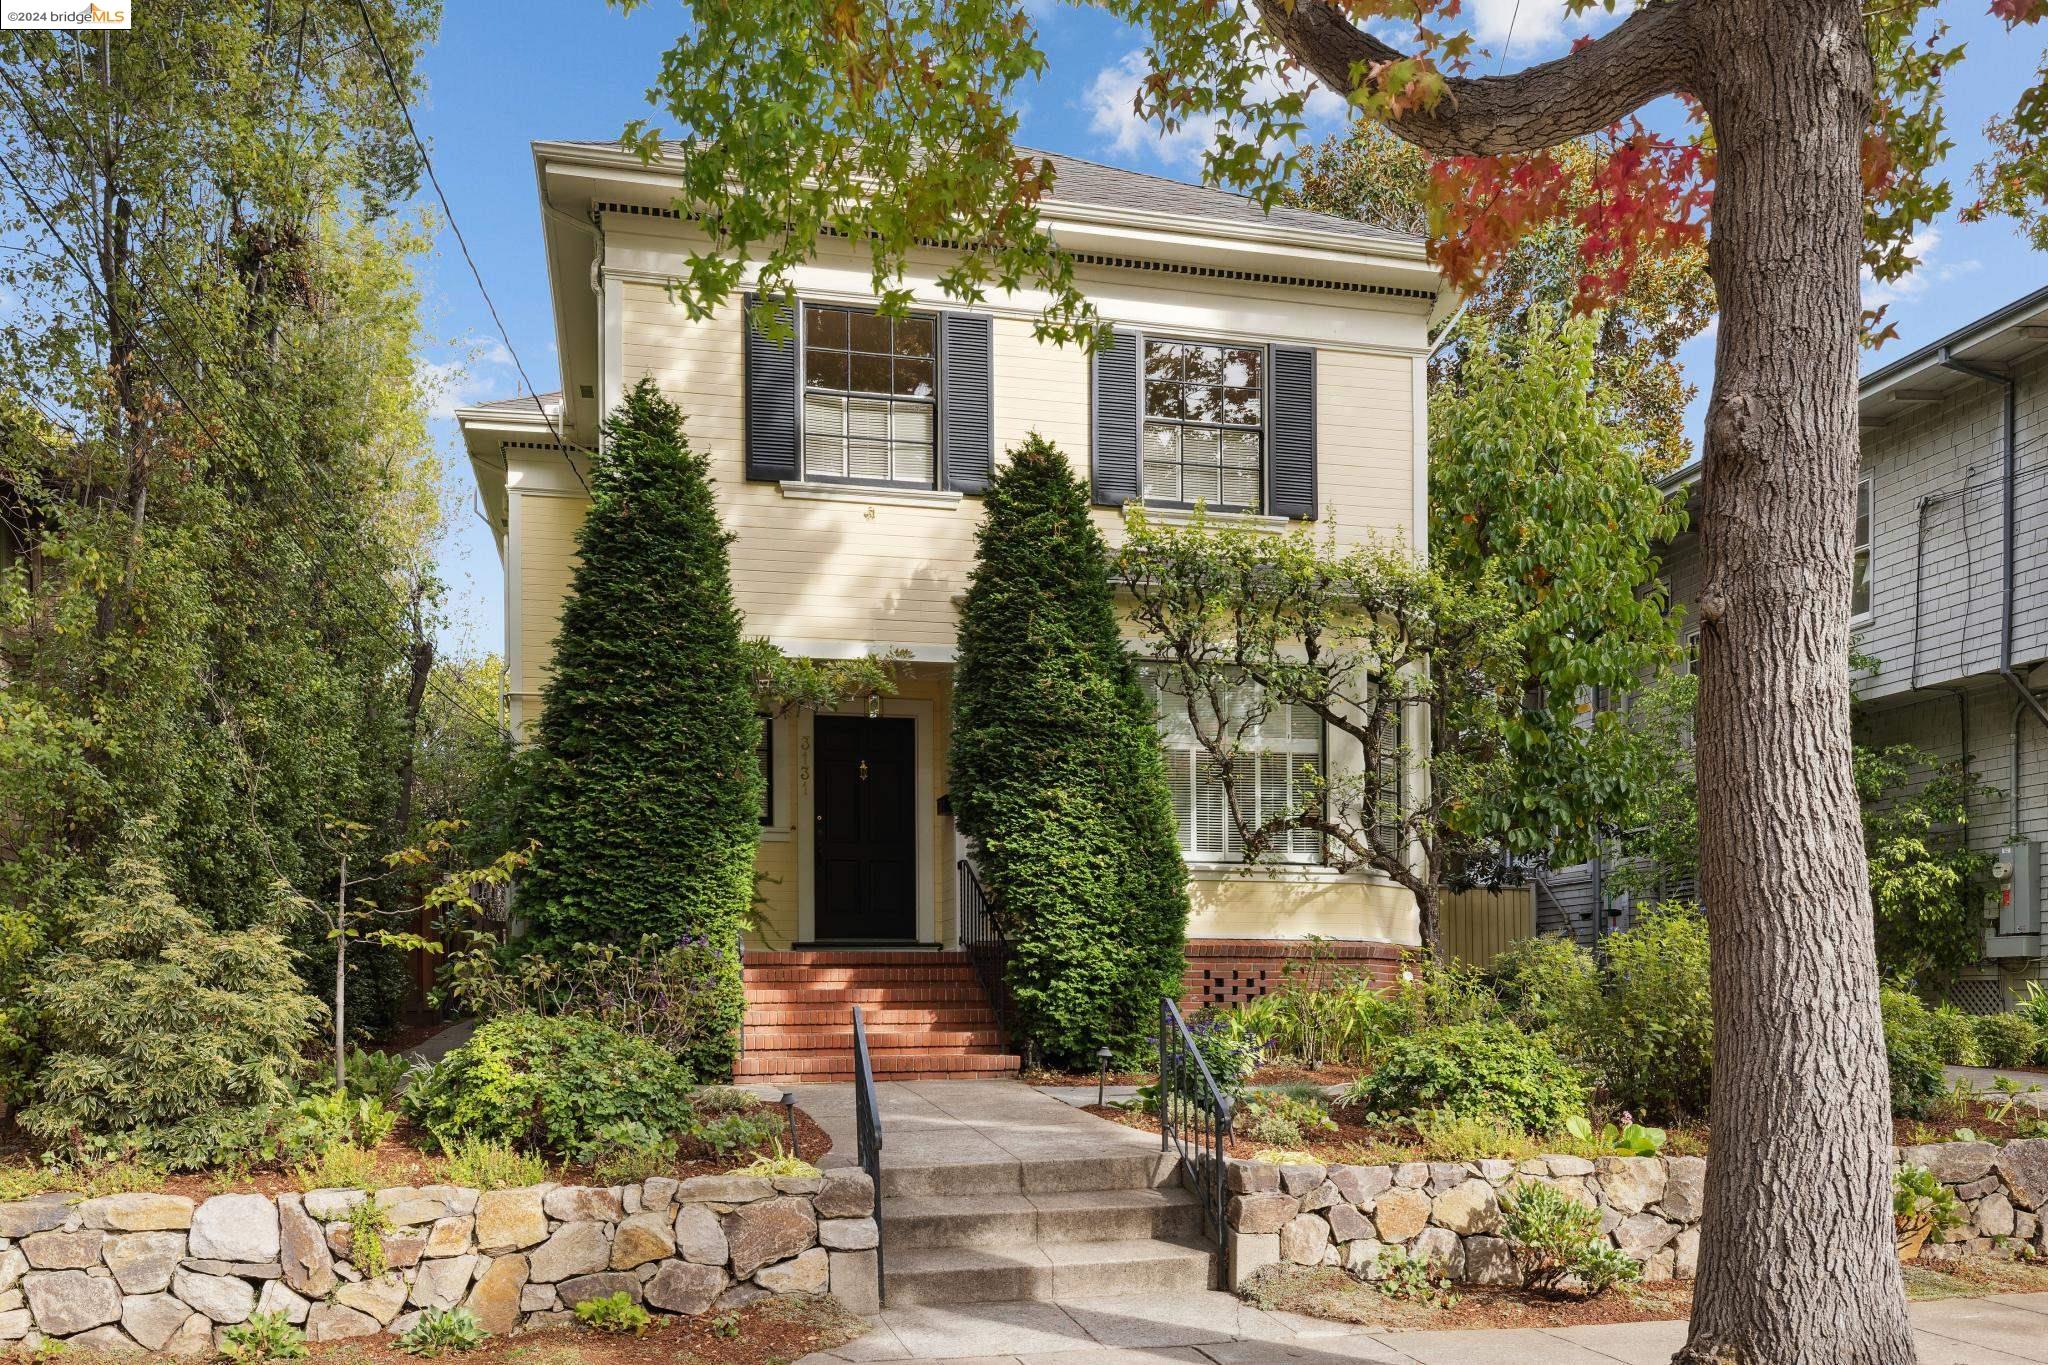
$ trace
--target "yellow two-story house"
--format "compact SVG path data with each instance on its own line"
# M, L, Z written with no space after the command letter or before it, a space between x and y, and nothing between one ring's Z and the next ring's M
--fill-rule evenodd
M1058 156L1045 217L1116 340L1094 354L1033 339L1041 298L1019 293L966 309L936 289L944 251L918 254L909 281L921 306L897 320L875 313L865 250L833 240L798 275L794 337L776 342L750 326L742 300L695 322L667 293L699 235L673 208L674 188L661 169L605 143L538 143L533 150L562 378L561 393L467 407L457 414L503 563L510 725L524 735L537 719L586 499L572 451L596 444L602 414L646 374L686 412L688 439L709 457L745 628L795 655L838 659L891 651L906 661L897 694L844 715L781 716L764 726L760 861L771 932L749 950L751 1051L765 1029L838 1023L827 1011L799 1018L805 979L847 984L856 968L948 959L959 945L964 856L946 805L950 699L959 606L972 566L981 495L1007 449L1035 430L1066 451L1094 492L1098 526L1116 544L1128 506L1171 520L1201 501L1216 515L1278 530L1306 517L1346 538L1400 538L1421 549L1426 529L1425 383L1428 324L1444 290L1418 239L1343 218L1286 208L1268 213L1241 196ZM1192 886L1187 1004L1223 1003L1261 994L1311 935L1334 941L1320 951L1385 970L1417 936L1412 898L1380 874L1323 868L1306 840L1283 862L1246 869L1190 737L1169 725L1164 736ZM1342 766L1315 725L1298 719L1274 744Z

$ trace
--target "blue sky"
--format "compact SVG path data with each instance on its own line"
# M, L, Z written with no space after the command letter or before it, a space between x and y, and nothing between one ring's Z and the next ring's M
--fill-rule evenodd
M654 0L627 19L598 0L452 0L437 44L425 57L429 90L414 112L460 222L525 367L542 389L554 388L557 371L528 144L540 138L612 138L629 119L649 116L643 93L686 15L680 5ZM500 648L502 602L498 563L489 533L471 509L472 481L448 410L461 403L513 395L519 378L445 226L436 253L422 264L433 367L442 384L434 431L450 457L450 494L457 507L440 561L451 592L443 649L475 654ZM1028 144L1150 172L1197 179L1202 142L1196 131L1162 139L1129 111L1144 47L1141 35L1095 10L1041 2L1036 8L1050 69L1024 99L1021 138ZM2048 279L2048 259L2030 251L2009 223L1961 224L1951 214L1921 235L1918 268L1904 281L1866 288L1866 302L1888 302L1901 337L1871 359L1873 364L1936 338ZM1950 126L1957 145L1949 166L1959 202L1969 199L1968 173L1981 151L1983 121L2007 108L2041 56L2039 35L2011 35L1984 15L1984 0L1959 0L1941 7L1971 51L1947 91ZM1465 9L1481 43L1513 66L1560 53L1576 34L1613 22L1604 16L1572 18L1561 0L1467 0ZM1712 331L1689 346L1683 360L1703 390L1711 379ZM1312 137L1341 129L1342 106L1326 94L1311 103Z

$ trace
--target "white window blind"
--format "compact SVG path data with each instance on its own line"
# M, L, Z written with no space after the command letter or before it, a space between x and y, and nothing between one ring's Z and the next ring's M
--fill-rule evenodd
M1160 667L1144 670L1145 683L1158 711L1163 752L1184 856L1193 861L1241 861L1244 843L1230 814L1228 799L1210 756L1197 739L1183 694L1169 689L1170 673ZM1311 793L1324 760L1320 719L1306 706L1288 704L1273 707L1240 737L1238 804L1252 824L1298 809ZM1268 848L1266 860L1291 863L1321 862L1323 840L1315 831L1296 829L1279 836ZM1234 686L1225 698L1226 719L1233 732L1255 708L1255 686L1247 681Z

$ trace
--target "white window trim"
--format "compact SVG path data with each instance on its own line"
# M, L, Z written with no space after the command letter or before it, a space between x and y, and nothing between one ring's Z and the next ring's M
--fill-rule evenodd
M1262 508L1270 499L1272 445L1271 416L1272 397L1270 384L1273 342L1261 340L1248 340L1163 329L1156 331L1133 328L1136 344L1136 411L1139 443L1138 504L1154 519L1165 520L1169 514L1191 516L1191 508L1179 503L1154 502L1144 494L1145 428L1149 419L1146 407L1146 346L1153 342L1261 350L1259 442L1260 449L1258 473L1259 499ZM1266 513L1214 510L1203 507L1212 522L1230 518L1245 518L1254 525L1271 520L1283 527L1289 524L1287 518L1270 518ZM1244 430L1249 428L1217 425L1216 430ZM1198 423L1178 423L1197 426L1209 425Z
M890 494L931 494L943 496L940 448L943 329L943 313L912 308L906 316L928 317L933 325L931 414L932 418L932 480L930 485L852 478L812 481L807 452L810 436L804 414L804 400L809 391L807 372L808 328L806 305L811 303L824 308L879 313L879 300L840 300L802 294L797 298L795 335L798 418L798 463L804 479L782 483L785 497L793 484L800 489L880 490ZM850 390L822 390L849 399L855 397L911 402L926 401L899 395L857 394ZM879 501L873 498L848 498L843 501ZM956 504L960 494L949 495Z
M1223 511L1211 511L1205 508L1202 514L1208 525L1276 532L1284 532L1293 524L1289 518L1267 514ZM1155 524L1171 526L1187 526L1195 522L1194 510L1173 506L1138 505L1146 519Z
M958 507L964 495L956 491L877 483L816 483L790 480L779 484L782 497L793 500L910 507L933 507L948 510Z
M1208 869L1220 874L1234 870L1321 871L1326 878L1338 876L1327 867L1327 840L1318 840L1324 847L1307 861L1291 857L1275 857L1269 850L1268 861L1252 862L1182 849L1183 860L1194 880L1197 869ZM1318 724L1313 764L1316 772L1328 777L1332 737L1328 726ZM1199 783L1199 765L1207 759L1207 752L1196 738L1189 747L1176 746L1166 756L1191 751L1197 770L1190 774L1191 780ZM1280 753L1292 758L1307 758L1292 748L1246 750L1246 757ZM1236 832L1226 809L1223 834L1226 846ZM1196 789L1191 788L1190 800L1198 805ZM1257 782L1254 778L1252 793L1257 800ZM1163 728L1160 734L1163 748L1167 736Z
M1866 604L1860 612L1852 610L1850 625L1866 624L1873 619L1876 599L1875 588L1875 558L1876 514L1874 474L1867 470L1859 473L1857 488L1858 502L1864 501L1864 490L1868 489L1869 514L1867 520L1867 540L1855 542L1852 546L1852 591L1855 556L1860 552L1865 560Z

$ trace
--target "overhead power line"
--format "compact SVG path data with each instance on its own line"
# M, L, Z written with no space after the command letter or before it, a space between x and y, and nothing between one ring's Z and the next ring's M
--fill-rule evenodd
M415 124L406 97L378 34L366 0L355 0L365 31L411 138L463 258L486 305L498 333L540 415L557 442L567 450L580 449L567 441L553 416L545 406L520 357L480 271L439 178L430 153ZM587 495L591 491L573 457L567 462Z

